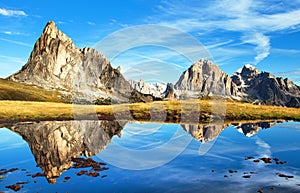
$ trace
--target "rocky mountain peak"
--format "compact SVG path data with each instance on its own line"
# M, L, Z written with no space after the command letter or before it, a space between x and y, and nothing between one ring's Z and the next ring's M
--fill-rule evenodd
M188 69L183 73L178 81L175 85L175 89L179 91L180 95L185 95L184 92L187 91L190 93L187 95L191 95L191 91L195 97L204 96L210 96L214 95L232 97L237 97L238 95L236 85L232 81L230 77L225 73L216 65L212 62L204 59L201 59L195 63Z
M164 94L164 97L168 99L175 99L176 97L174 86L172 83L168 83L166 87L166 89L163 94Z
M56 26L55 22L53 21L49 21L46 25L44 29L43 33L51 34L51 33L55 34L54 33L59 31L57 27Z
M77 100L93 101L99 98L109 98L116 101L122 102L123 101L127 103L133 90L131 86L121 73L120 68L114 69L106 58L100 53L97 50L87 47L81 49L77 47L69 37L57 28L54 22L50 21L46 25L41 35L36 42L27 63L22 68L20 71L7 78L13 81L40 86L47 89L53 89L61 91L64 93L76 93L75 99Z
M237 72L231 77L233 81L237 86L240 93L250 102L261 104L275 105L293 107L300 107L300 88L288 79L284 79L276 76L268 72L261 72L255 67L249 65L245 65L239 72Z
M73 44L72 40L65 34L57 28L57 27L54 21L49 21L46 25L39 39L44 41L42 42L47 43L43 45L49 45L51 42L51 40L57 39L64 42L69 42L67 43Z
M249 64L246 64L242 69L240 75L245 79L252 79L256 77L259 73L259 70L255 67Z

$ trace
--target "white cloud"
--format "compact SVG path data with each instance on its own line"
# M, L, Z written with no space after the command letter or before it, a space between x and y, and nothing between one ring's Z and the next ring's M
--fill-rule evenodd
M28 47L32 47L32 45L22 42L8 39L2 38L0 38L1 41L5 41L11 43L20 45Z
M300 69L296 69L292 71L282 72L275 73L278 75L281 76L290 76L288 77L293 76L300 76Z
M141 78L145 79L149 79L150 75L157 80L168 82L176 82L183 70L190 66L194 62L202 58L211 59L211 55L207 51L203 45L199 43L199 41L187 33L171 28L159 25L141 25L123 29L112 34L111 34L94 46L109 59L114 66L122 66L122 71L126 78L136 80ZM139 72L134 71L126 72L133 68L139 68ZM154 66L163 66L164 68L154 68Z
M96 25L96 23L89 21L88 20L87 24L92 26Z
M3 55L0 55L0 60L1 58L9 61L15 63L21 64L25 64L27 62L25 60L20 58Z
M27 15L24 11L18 10L11 10L3 8L0 8L0 15L7 16L27 16Z
M293 56L298 55L300 54L300 50L292 49L286 49L276 48L272 48L271 52L274 53L279 54L283 54Z
M299 6L300 2L286 3L274 0L272 1L242 0L237 3L233 0L212 1L202 2L191 0L188 5L185 1L166 1L161 5L158 8L162 14L158 15L156 22L160 24L169 26L184 30L184 31L193 32L210 35L212 33L218 31L221 35L220 31L233 32L235 37L242 40L242 43L249 44L255 46L254 51L257 53L254 59L254 63L258 63L269 55L271 49L269 33L286 30L297 30L300 26L300 11Z
M2 33L8 35L25 35L19 32L7 31L3 31L1 32L0 33Z
M222 46L227 45L233 42L233 40L227 40L229 41L220 42L208 45L205 47L208 49L216 48Z
M261 33L255 33L253 34L249 34L242 37L243 42L246 43L252 44L257 46L256 47L255 50L257 54L255 57L254 65L258 63L267 57L270 53L270 41L269 37L266 36Z

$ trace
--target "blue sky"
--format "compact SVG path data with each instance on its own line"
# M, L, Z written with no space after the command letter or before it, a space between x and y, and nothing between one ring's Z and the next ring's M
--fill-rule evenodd
M300 68L298 63L300 59L300 0L284 1L271 0L266 2L253 0L242 0L238 2L231 0L213 0L209 1L191 0L137 0L119 1L115 0L105 1L59 1L55 0L42 2L35 0L28 1L22 0L1 0L0 5L0 77L6 77L20 69L26 63L35 42L41 33L48 20L56 21L57 26L71 38L78 47L93 46L104 38L112 33L127 27L152 24L166 26L179 30L197 39L206 49L212 57L211 59L224 71L231 74L239 68L248 63L255 65L262 71L269 71L279 76L288 77L300 84ZM170 50L159 47L153 48L146 47L131 49L112 60L113 67L120 65L123 73L127 74L128 78L140 78L138 77L130 77L132 66L147 66L147 70L141 68L138 73L143 79L143 73L147 72L146 79L150 79L149 75L158 74L165 76L165 72L161 70L165 63L182 65L177 70L179 74L192 62L175 55L169 56ZM163 38L167 41L173 38L175 34L163 32L163 36L155 34L147 34L152 38ZM184 41L177 39L180 45L186 49L190 49L188 44L180 44ZM171 73L169 81L174 81L176 75ZM150 69L152 63L154 69ZM154 67L156 62L158 67ZM199 55L199 59L203 57Z

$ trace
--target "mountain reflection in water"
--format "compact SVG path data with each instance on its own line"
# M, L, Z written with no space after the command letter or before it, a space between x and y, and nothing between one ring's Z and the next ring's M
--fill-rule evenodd
M121 136L121 131L126 123L123 125L115 121L85 121L49 121L34 123L19 123L6 127L22 136L25 141L29 144L31 151L35 158L37 165L41 167L49 183L56 183L56 177L61 175L63 171L69 169L73 164L71 160L72 158L76 158L80 156L84 156L89 157L97 154L107 146L114 135Z
M108 121L99 121L81 120L79 121L55 121L33 122L27 122L10 125L5 125L5 127L18 134L28 143L37 164L44 172L49 183L56 183L56 178L62 175L63 171L70 169L73 164L72 159L82 156L90 157L96 155L107 147L114 135L121 137L121 132L128 122ZM201 143L205 143L214 140L223 130L227 128L230 124L215 125L211 124L206 125L200 124L183 124L180 126L195 139ZM241 132L247 136L251 136L258 132L261 129L269 128L277 123L275 122L239 123L231 124L240 132Z

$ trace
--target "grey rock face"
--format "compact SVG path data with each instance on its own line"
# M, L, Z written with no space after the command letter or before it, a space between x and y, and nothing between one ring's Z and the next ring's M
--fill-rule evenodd
M259 74L259 72L257 68L248 64L241 69L237 72L231 77L233 81L237 86L240 92L244 92L245 91L245 87L246 89L254 78L255 79Z
M164 98L171 99L175 99L176 97L174 86L172 83L168 83L166 89L163 94L164 94Z
M69 169L72 165L71 159L81 156L92 156L97 154L109 144L113 136L116 135L120 136L122 130L126 123L121 126L118 122L114 121L48 121L36 123L19 123L15 125L7 126L6 127L22 136L24 140L28 143L33 155L34 155L36 162L42 169L46 176L49 183L56 183L56 178L52 177L60 176L64 170Z
M300 107L300 87L294 84L291 80L278 77L276 77L272 74L267 72L259 72L256 68L249 65L247 65L242 68L241 72L237 72L232 76L232 80L237 84L239 90L249 101L263 104L272 105L284 106L291 107Z
M132 89L129 83L123 76L118 69L114 69L106 58L96 50L91 48L85 48L81 49L77 48L69 37L68 37L56 27L54 22L48 22L42 34L36 43L27 62L20 71L9 77L10 80L18 82L40 86L49 89L55 89L72 93L70 92L82 93L83 96L92 96L95 98L101 97L106 98L110 97L116 100L122 100L122 97L130 95Z
M198 97L205 96L223 96L232 98L238 97L238 93L236 85L232 82L231 77L219 69L216 65L211 62L207 60L201 59L190 67L190 68L183 73L178 81L175 85L175 89L182 94L185 91L190 92L186 95L193 95Z

